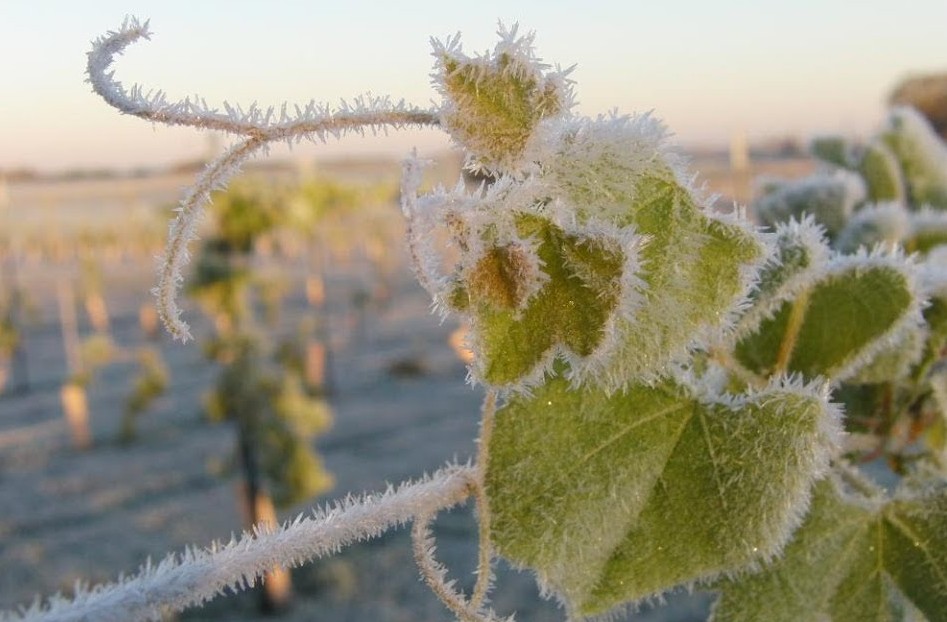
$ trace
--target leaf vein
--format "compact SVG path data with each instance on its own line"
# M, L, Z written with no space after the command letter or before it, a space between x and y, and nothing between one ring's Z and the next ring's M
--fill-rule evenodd
M936 559L927 545L927 542L920 537L907 525L900 520L893 514L887 514L884 519L888 522L904 535L921 551L929 565L934 571L941 585L941 588L947 591L947 570L938 565Z
M698 416L701 426L704 438L713 469L714 480L717 486L721 504L724 512L728 512L725 490L725 488L720 478L719 470L719 466L712 441L709 429L707 425L705 413L699 411Z

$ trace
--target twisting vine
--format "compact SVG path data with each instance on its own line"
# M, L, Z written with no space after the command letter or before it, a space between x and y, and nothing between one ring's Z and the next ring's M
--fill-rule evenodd
M158 283L154 290L159 315L169 332L177 339L185 341L190 338L189 326L181 319L176 300L183 279L182 270L189 260L187 246L194 239L202 208L210 201L210 192L224 187L245 161L273 143L283 141L290 145L305 140L324 143L329 137L338 138L351 131L362 133L367 129L374 133L384 128L436 126L439 122L435 113L408 105L403 101L394 104L388 97L356 97L352 104L342 103L338 109L312 101L302 107L296 106L291 112L285 104L277 112L273 106L263 110L254 105L247 110L224 103L225 113L209 107L205 101L188 98L170 103L163 91L145 91L137 84L127 91L110 70L116 55L121 54L127 46L141 39L150 39L149 23L128 17L118 31L112 31L96 40L88 55L87 72L94 91L120 112L158 123L221 131L246 137L208 165L185 195L177 209L178 214L170 226L168 243L159 263Z
M111 585L78 589L72 599L55 597L14 614L0 613L0 620L84 620L162 619L165 614L208 601L226 588L241 589L250 586L274 565L291 566L334 552L351 542L377 536L390 527L414 520L418 567L447 606L456 609L466 620L496 620L495 616L482 608L492 579L490 548L485 542L480 551L477 583L471 600L455 594L444 578L444 570L433 558L428 525L437 513L474 496L480 513L485 518L487 510L481 467L452 465L427 478L381 494L349 499L305 518L301 516L272 531L257 530L223 546L215 545L205 550L191 549L142 568L139 574ZM195 238L197 225L212 191L223 188L244 162L279 140L291 145L304 139L320 143L347 133L439 125L438 114L383 97L361 97L335 108L312 101L304 106L246 110L224 103L224 113L210 107L202 100L169 101L163 91L146 91L138 84L126 90L110 68L116 56L139 39L150 39L149 23L128 17L118 31L111 31L95 41L88 55L87 72L94 91L120 112L158 123L221 131L244 137L206 167L182 199L170 228L167 246L159 262L158 283L154 290L159 314L169 333L185 342L190 336L188 325L181 319L176 300L183 278L182 271L189 259L188 244ZM495 409L495 394L489 394L484 408L488 421Z
M453 464L429 477L383 493L348 498L322 509L317 509L308 517L301 515L273 530L258 529L223 545L215 544L205 549L189 549L178 555L170 555L157 564L147 564L136 575L113 584L79 589L71 599L55 597L44 603L37 602L17 614L0 614L0 620L31 620L48 622L91 621L163 620L167 614L205 603L229 589L235 591L248 588L275 566L294 567L307 561L335 553L348 544L379 536L390 528L424 517L428 520L439 511L463 503L476 485L475 468Z

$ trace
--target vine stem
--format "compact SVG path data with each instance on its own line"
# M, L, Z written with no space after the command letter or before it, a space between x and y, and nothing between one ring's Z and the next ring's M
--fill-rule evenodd
M336 108L312 102L289 113L285 103L277 114L273 108L263 110L253 106L247 111L224 103L225 113L210 108L201 100L188 99L170 103L162 91L145 93L137 84L127 91L110 70L116 56L135 40L151 38L148 24L129 17L118 30L110 32L96 40L88 54L87 71L93 90L111 106L124 113L157 123L223 131L245 137L207 167L181 202L178 215L171 225L168 243L159 267L159 282L154 291L160 316L167 329L175 338L185 341L190 338L188 326L181 319L175 299L183 281L182 270L189 260L187 246L196 236L196 230L203 206L210 202L210 192L223 188L242 163L274 142L284 141L291 146L303 139L326 142L329 137L337 138L350 131L364 133L365 127L374 133L391 128L434 126L439 125L439 117L434 111L417 108L401 102L393 103L387 98L362 97Z
M332 507L316 510L311 517L301 517L273 529L259 528L227 543L199 550L190 549L179 555L171 555L156 565L148 563L135 575L115 583L90 589L79 587L71 600L57 596L44 603L36 602L29 608L16 613L0 614L0 620L11 622L18 620L57 622L140 620L162 621L167 614L206 602L228 590L238 591L250 587L266 572L277 566L285 567L296 566L306 561L335 553L347 544L379 536L389 528L422 517L427 520L438 511L458 505L470 497L477 484L476 470L473 466L451 465L426 478L382 493L347 499Z
M765 387L767 383L766 379L753 372L740 363L725 347L715 346L709 350L711 358L731 373L738 379L750 387L761 388Z
M472 600L468 602L463 595L456 591L453 586L453 582L446 579L447 572L445 567L434 558L435 545L433 535L430 529L430 525L434 517L433 513L417 517L412 528L412 538L414 558L424 580L441 601L463 622L498 622L496 614L490 610L484 610L481 604L475 604Z
M497 396L496 390L488 389L483 403L481 427L472 491L477 506L478 524L478 559L476 584L469 601L453 587L453 582L446 580L447 569L434 558L435 542L429 526L435 517L435 512L418 516L412 529L412 537L414 557L422 577L439 599L463 622L475 622L496 621L495 613L483 607L493 579L489 508L485 485L490 443L495 419Z
M810 290L803 290L796 298L792 305L787 322L786 331L780 344L774 368L774 375L786 371L796 346L801 329L808 310L810 299Z
M492 436L496 411L497 392L493 389L488 389L482 408L481 433L478 442L478 450L476 468L477 486L474 493L478 516L478 560L477 579L471 599L472 606L480 609L486 597L492 582L492 551L490 527L491 516L486 491L486 475L488 466L489 448Z

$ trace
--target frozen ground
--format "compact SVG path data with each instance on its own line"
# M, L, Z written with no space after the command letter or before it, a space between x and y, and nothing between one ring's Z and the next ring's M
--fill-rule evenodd
M74 581L105 582L188 544L207 544L241 529L235 494L235 476L228 474L235 434L226 424L211 424L202 417L201 396L214 382L216 369L204 361L198 344L160 343L172 375L169 392L139 422L141 440L127 447L116 442L121 414L136 369L130 364L112 364L89 391L95 447L83 453L72 448L58 401L58 388L65 374L61 338L52 301L41 298L44 321L26 335L31 391L0 396L0 605L0 609L14 608L38 595L71 590ZM391 303L354 314L351 305L360 277L341 271L327 274L334 427L316 443L337 483L326 499L351 492L372 491L429 472L452 460L466 460L474 450L481 393L465 384L465 368L446 344L454 324L430 314L428 298L403 268L395 273ZM294 570L295 604L283 620L447 620L451 616L417 578L405 529ZM136 315L139 304L148 300L149 270L141 265L111 267L109 298L114 339L128 349L143 342ZM472 584L477 529L467 508L443 515L437 523L439 555L462 584ZM530 576L503 568L493 599L499 612L518 611L520 620L562 620L556 605L538 598ZM180 616L184 620L257 618L253 595L223 599ZM643 614L639 620L701 620L703 600L686 600L657 617ZM287 326L308 311L299 282L283 306ZM405 360L421 364L417 375L392 373ZM188 313L199 335L208 331L195 309ZM42 297L52 292L36 274L34 291ZM307 508L302 506L281 512L287 518Z
M89 393L95 446L85 453L72 449L57 395L66 373L55 295L56 280L74 278L74 270L38 265L28 266L19 276L41 311L42 322L29 328L25 339L31 390L0 395L0 610L15 608L39 594L70 591L75 581L102 582L136 570L147 558L158 559L189 544L205 545L241 529L231 464L235 433L227 424L212 424L202 416L201 397L215 381L216 368L204 360L199 344L180 345L165 339L159 345L172 374L169 392L139 421L140 441L127 447L116 442L121 414L135 374L133 362L113 363L97 380ZM467 460L474 452L481 392L465 384L465 368L446 344L455 324L430 314L428 295L414 283L400 250L390 250L391 302L356 311L353 305L368 285L371 272L363 258L346 267L334 265L326 274L327 304L334 427L315 442L336 482L333 490L313 505L353 492L374 491L435 469L452 460ZM399 530L294 570L295 602L282 620L363 621L449 620L450 614L418 579L406 530ZM150 300L151 262L126 260L106 267L106 286L114 339L129 351L145 341L137 321L138 306ZM472 586L476 547L476 526L468 507L439 517L436 528L439 556L463 586ZM539 599L531 576L502 566L492 600L500 614L516 612L519 620L563 620L557 604ZM223 598L179 616L184 620L249 620L259 618L254 594ZM675 595L667 607L643 611L627 619L653 622L704 620L709 600L704 596ZM272 264L292 285L283 309L284 333L311 311L304 300L302 266ZM199 338L210 330L195 308L186 312ZM305 504L280 512L285 519L307 509ZM421 373L395 373L409 360Z

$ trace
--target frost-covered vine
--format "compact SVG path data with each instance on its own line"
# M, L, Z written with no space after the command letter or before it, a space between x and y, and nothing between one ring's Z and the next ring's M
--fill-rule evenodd
M531 36L501 27L495 50L470 58L455 37L434 44L434 85L444 101L429 112L375 98L337 109L311 104L294 112L226 107L224 114L195 99L170 104L163 93L126 92L108 71L115 54L148 33L147 24L131 21L96 42L88 61L93 88L121 112L158 122L227 131L241 138L207 169L182 201L161 266L158 292L162 316L175 336L188 335L173 300L201 206L244 160L274 141L320 140L350 130L437 124L464 150L466 168L491 174L495 182L470 192L463 184L420 195L423 162L414 155L405 161L401 200L413 269L441 312L457 314L469 325L470 379L487 387L476 464L449 468L430 480L240 540L216 552L189 553L122 583L33 606L27 617L121 619L202 602L227 586L239 586L272 564L294 564L412 518L416 560L422 576L455 616L465 620L495 620L486 605L495 554L534 571L544 594L557 597L571 620L617 613L684 586L717 592L713 620L943 620L947 605L947 310L947 148L914 110L894 109L879 134L862 146L826 139L813 147L826 164L810 179L766 181L752 210L764 227L749 221L743 209L722 216L699 188L658 120L650 115L577 117L569 72L540 62ZM458 593L435 558L428 525L435 512L473 495L480 522L478 580L470 597ZM866 481L858 465L881 462L901 483L889 494ZM446 233L451 253L431 242Z
M283 141L290 145L306 140L321 142L352 132L364 133L366 129L374 133L387 128L436 125L438 121L434 113L408 105L403 101L395 103L386 97L361 96L335 107L311 101L304 106L261 109L255 105L246 110L224 103L224 112L209 106L203 99L189 98L170 102L163 91L146 91L138 84L126 90L110 70L116 55L138 39L150 39L149 23L128 17L119 30L110 32L94 41L88 56L87 73L93 88L107 103L122 112L158 123L221 131L244 137L208 166L189 189L177 209L178 215L171 224L165 252L159 261L159 277L155 292L160 317L172 335L186 341L190 336L187 324L181 320L175 297L183 279L182 269L189 259L187 245L194 239L202 208L210 199L210 193L225 186L246 160L267 148L271 143Z
M139 620L162 620L166 614L201 604L229 590L239 591L252 585L267 571L276 566L293 567L313 559L330 555L351 543L379 536L389 529L422 517L427 521L438 512L464 502L470 495L475 484L475 470L470 466L453 465L415 483L407 483L382 493L348 498L313 512L311 516L300 516L272 530L260 529L224 544L215 544L205 549L189 548L179 555L172 554L157 564L148 563L137 574L113 584L88 588L80 585L72 599L55 597L44 603L38 602L23 611L2 616L3 620L39 620L60 622L84 620L116 621Z

